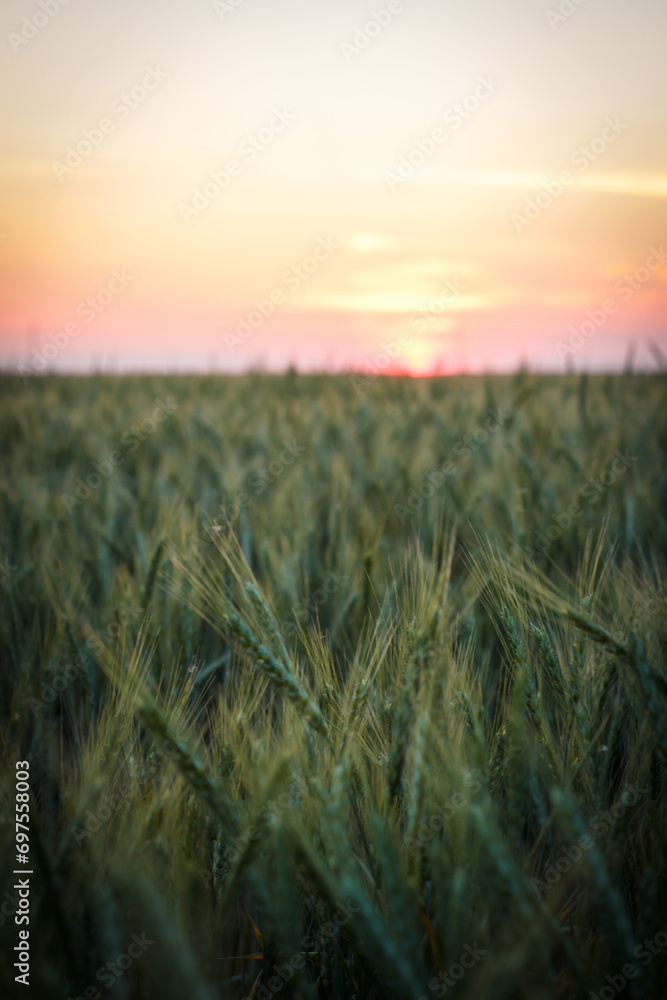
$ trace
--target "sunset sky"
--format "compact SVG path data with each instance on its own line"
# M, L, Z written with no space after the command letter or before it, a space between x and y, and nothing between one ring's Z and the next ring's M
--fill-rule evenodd
M251 367L330 370L379 367L410 372L510 370L522 363L557 371L622 367L630 343L636 343L636 366L654 367L651 341L667 353L667 6L663 0L559 0L378 1L226 0L5 0L1 7L3 128L0 138L0 363L66 371L150 369L236 371Z

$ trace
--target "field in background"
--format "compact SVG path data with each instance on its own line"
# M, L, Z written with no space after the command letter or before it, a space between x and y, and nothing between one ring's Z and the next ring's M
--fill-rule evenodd
M31 996L96 1000L323 997L339 1000L589 997L660 997L667 975L667 676L665 672L667 509L665 378L659 376L539 377L523 373L514 377L423 379L284 376L1 379L0 728L3 768L0 990L5 998L29 995L14 979L14 761L29 760L32 786Z

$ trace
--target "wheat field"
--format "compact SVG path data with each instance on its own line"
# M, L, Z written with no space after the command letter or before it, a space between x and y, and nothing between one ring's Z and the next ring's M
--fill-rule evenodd
M0 935L12 944L19 903L13 886L15 761L30 763L31 995L44 1000L206 1000L290 998L338 1000L545 1000L553 997L662 998L667 992L667 679L665 657L667 506L665 378L659 375L470 377L417 379L282 375L1 379L1 691L3 892ZM1 996L26 996L16 981L11 948L2 948Z

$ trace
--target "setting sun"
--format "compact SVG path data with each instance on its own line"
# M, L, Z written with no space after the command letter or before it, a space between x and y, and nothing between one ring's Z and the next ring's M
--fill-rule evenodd
M41 371L148 368L235 371L253 367L318 369L364 368L381 344L409 329L416 335L397 364L410 371L507 369L523 362L545 369L620 367L633 343L639 364L653 365L650 346L666 349L667 269L664 264L567 360L558 346L614 293L614 284L644 265L653 247L659 248L667 219L666 131L658 127L666 78L660 32L644 25L660 17L652 7L628 20L620 7L583 5L568 17L522 1L509 19L504 8L480 0L479 11L451 10L432 0L413 5L397 1L375 16L356 0L329 6L274 6L262 0L165 6L156 1L54 5L55 15L32 14L20 0L9 0L1 12L9 47L2 71L6 93L12 93L0 147L0 355L5 366ZM101 296L117 269L133 276L124 289L59 349L82 301ZM274 304L240 343L232 339L262 301ZM309 261L321 239L335 247L325 260Z

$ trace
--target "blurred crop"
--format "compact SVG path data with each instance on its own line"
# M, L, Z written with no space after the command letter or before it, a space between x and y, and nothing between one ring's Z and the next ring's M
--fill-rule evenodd
M24 996L14 979L14 761L31 762L32 996L92 1000L266 998L365 1000L440 998L662 997L667 977L667 675L665 670L667 505L665 378L657 376L368 379L288 375L229 378L1 378L0 705L2 756L2 997ZM135 935L144 943L121 964Z

